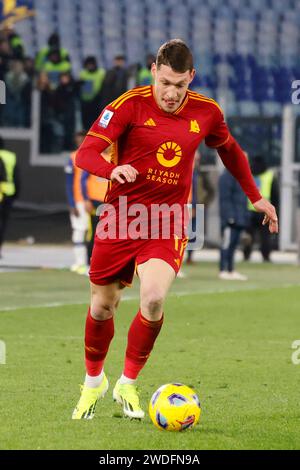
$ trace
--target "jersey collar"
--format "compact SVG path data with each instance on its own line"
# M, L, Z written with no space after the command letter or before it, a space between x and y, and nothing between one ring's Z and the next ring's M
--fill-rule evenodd
M186 105L189 99L189 96L187 92L186 95L182 103L179 108L175 111L171 113L168 113L163 110L158 104L155 97L154 87L152 84L151 88L152 94L152 98L156 106L159 110L159 111L165 115L178 115L183 109Z

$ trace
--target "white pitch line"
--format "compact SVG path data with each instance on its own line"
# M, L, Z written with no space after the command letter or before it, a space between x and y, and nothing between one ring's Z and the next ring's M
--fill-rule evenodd
M227 293L234 293L247 292L255 290L262 291L266 291L276 289L299 287L300 283L292 284L294 283L289 283L279 286L281 287L276 286L272 287L258 288L255 286L247 288L241 289L221 289L223 288L197 292L195 291L188 292L190 291L169 292L167 299L170 297L180 297L196 295L215 295ZM66 306L79 305L88 305L88 302L77 301L77 302L71 301L73 302L56 302L40 304L32 305L16 306L12 306L0 308L0 313L3 312L13 311L27 309L50 308L54 308ZM132 296L128 295L121 298L123 302L124 301L139 300L139 296L137 295Z
M73 301L71 302L55 302L39 304L30 305L18 306L12 306L0 308L0 312L12 311L26 309L48 308L55 308L64 306L81 305L88 305L88 301L86 302L79 301L75 302ZM125 300L136 300L140 297L136 296L131 296L133 297L126 297L122 298L123 302Z

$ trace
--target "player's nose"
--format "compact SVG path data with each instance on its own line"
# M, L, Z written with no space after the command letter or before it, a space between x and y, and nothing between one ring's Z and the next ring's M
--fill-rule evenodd
M177 99L177 95L174 91L173 93L169 93L166 95L166 99L169 101L173 101Z

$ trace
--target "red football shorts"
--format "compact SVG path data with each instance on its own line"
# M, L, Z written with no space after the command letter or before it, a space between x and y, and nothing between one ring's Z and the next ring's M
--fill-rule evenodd
M188 241L187 238L180 239L177 237L159 240L153 239L139 239L135 240L129 239L119 239L113 240L109 239L103 240L99 239L96 234L91 260L90 269L90 279L92 283L100 285L106 285L111 283L116 280L120 280L121 283L127 286L131 285L136 266L145 262L152 258L158 258L163 260L171 266L177 275L183 259L184 251Z

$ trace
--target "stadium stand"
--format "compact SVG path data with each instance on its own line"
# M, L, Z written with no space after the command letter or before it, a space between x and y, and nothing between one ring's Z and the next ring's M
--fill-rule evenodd
M32 3L37 15L16 24L16 30L24 40L27 55L34 56L40 48L45 45L50 34L55 30L60 34L62 46L69 50L72 64L73 75L77 77L81 68L83 59L88 55L94 55L100 65L106 68L111 67L113 58L120 53L126 56L128 65L142 63L146 54L150 51L155 51L159 45L169 37L181 37L191 45L195 55L199 76L193 87L218 99L220 91L227 90L228 110L230 114L246 116L260 114L267 116L280 115L281 105L290 100L290 82L299 75L299 40L300 2L296 0L288 0L284 2L277 0L208 0L200 9L198 0L187 0L180 2L172 0L161 1L157 0L111 0L107 2L103 0L39 0Z
M26 128L31 139L29 165L62 166L63 153L70 150L70 139L63 134L66 130L62 108L47 76L36 71L34 75L28 58L35 58L37 53L46 46L51 35L56 32L60 38L60 47L68 50L71 66L71 76L65 76L59 92L70 100L76 115L73 121L76 129L82 128L80 113L80 74L86 56L94 56L99 67L109 70L113 65L115 56L125 55L128 72L128 89L135 85L138 72L144 64L147 53L155 53L160 44L172 37L179 37L186 40L193 52L197 74L192 84L193 89L217 100L224 109L233 133L245 148L253 154L264 150L272 165L278 168L282 159L283 114L284 104L291 104L292 82L300 78L300 0L187 0L23 0L15 3L34 9L35 14L14 24L14 30L23 41L25 51L23 59L24 71L19 63L15 68L15 75L10 76L12 84L21 78L25 92L19 93L18 100L11 100L12 87L8 89L6 106L0 107L0 130L5 138L9 139L15 127ZM0 59L4 58L0 68L0 79L7 82L8 62L16 58L7 51L6 37L2 43L3 29L0 33ZM35 114L40 130L34 128L30 118L34 113L35 107L30 105L31 84L41 91L40 96L40 113ZM203 164L216 168L215 154L206 148L203 152ZM16 114L11 103L22 108L22 112ZM294 114L300 114L300 106L294 106ZM18 133L17 146L23 141ZM64 196L60 195L55 202L60 203ZM35 137L39 132L39 143ZM100 99L99 112L102 104Z

